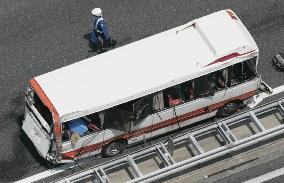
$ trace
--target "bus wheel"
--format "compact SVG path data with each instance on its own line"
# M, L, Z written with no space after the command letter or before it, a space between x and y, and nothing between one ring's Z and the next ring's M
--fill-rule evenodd
M226 117L235 113L238 109L240 105L240 103L235 101L233 102L232 102L225 104L222 108L221 107L218 111L217 115L220 117Z
M103 147L102 152L103 155L107 157L115 156L116 155L120 153L125 149L127 142L124 140L117 140L115 141L114 141L110 143Z

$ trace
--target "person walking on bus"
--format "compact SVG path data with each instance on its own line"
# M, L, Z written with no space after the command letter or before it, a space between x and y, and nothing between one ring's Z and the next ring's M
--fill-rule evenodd
M91 45L90 45L93 50L93 51L97 51L103 48L109 47L113 47L116 45L116 41L111 39L109 35L109 34L106 22L105 21L102 16L102 10L99 8L94 8L91 12L94 17L94 27L93 31L91 35L91 39L90 41ZM99 39L99 36L102 40L102 44L101 41Z

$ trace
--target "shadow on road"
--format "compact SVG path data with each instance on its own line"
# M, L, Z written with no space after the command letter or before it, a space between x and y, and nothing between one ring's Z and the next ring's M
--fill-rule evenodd
M93 33L87 33L82 37L88 41L89 48L92 49L91 43L90 39L91 41L91 34Z
M91 37L92 33L87 33L82 37L88 41L88 45L90 49L87 54L86 57L87 58L94 55L91 55L91 53L100 54L108 51L112 49L116 46L117 43L118 42L110 37L109 41L106 41L104 44L101 38L99 36L98 39L98 44L99 46L97 48L93 47L91 41Z
M22 92L18 92L15 97L11 99L9 103L10 107L9 111L1 117L3 122L5 126L4 127L2 133L3 133L1 141L5 146L3 152L8 151L9 153L0 154L0 170L1 174L0 178L0 182L10 182L18 180L22 178L28 174L43 168L46 169L51 167L47 163L38 153L32 143L27 136L22 130L22 126L24 118L24 95ZM5 125L7 122L10 125ZM4 134L3 131L7 131Z

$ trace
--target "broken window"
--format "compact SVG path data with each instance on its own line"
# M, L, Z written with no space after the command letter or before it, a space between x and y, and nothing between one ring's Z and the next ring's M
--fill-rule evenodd
M221 90L225 88L227 86L228 82L228 70L227 68L219 71L217 71L215 73L215 89L217 90Z
M69 121L62 124L62 129L63 133L62 140L64 141L68 141L70 140L73 133L77 133L81 137L95 132L99 132L101 130L102 122L100 115L101 112L97 113L91 114L90 115Z
M195 82L194 93L195 99L202 98L200 97L205 97L214 95L215 87L215 78L214 74L210 74L208 75L202 76L198 78L196 78L194 82Z
M184 94L184 100L187 101L191 101L202 97L206 97L214 94L215 91L218 91L223 89L226 88L228 81L228 68L221 70L200 77L193 80L188 81L181 84L181 87Z
M194 100L195 96L194 95L194 80L189 80L191 81L188 81L184 83L181 84L181 87L184 94L185 100L188 101Z
M121 131L127 132L130 131L131 122L133 119L132 112L127 111L119 108L114 107L105 111L104 120L103 129L115 129Z
M181 85L177 85L175 86L174 86L164 90L163 92L164 96L164 106L167 107L172 107L180 104L183 103L183 102L185 98L183 91L182 93Z
M256 67L255 69L256 63L256 58L258 57L254 57L244 62L239 63L229 67L229 86L234 86L244 82L252 79L256 77Z
M133 112L133 107L134 103L135 103L141 99L142 98L137 98L139 99L132 100L128 102L124 103L114 107L114 108L119 109L130 112Z
M91 114L84 117L83 116L84 120L86 120L88 123L88 127L90 131L100 131L102 127L103 120L102 115L103 117L103 113L101 112L96 112L98 113Z
M146 118L147 116L153 113L153 96L151 95L144 97L139 100L133 104L133 111L135 119L137 120Z

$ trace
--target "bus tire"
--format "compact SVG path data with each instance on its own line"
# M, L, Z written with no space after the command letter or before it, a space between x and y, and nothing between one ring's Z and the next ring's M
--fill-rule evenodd
M240 102L236 101L232 101L226 104L222 107L219 109L217 113L218 117L222 117L221 118L229 116L233 114L238 110L240 106Z
M125 140L116 140L114 141L113 141L103 147L102 152L103 156L107 157L111 157L116 155L122 152L125 148L127 144L127 141Z

